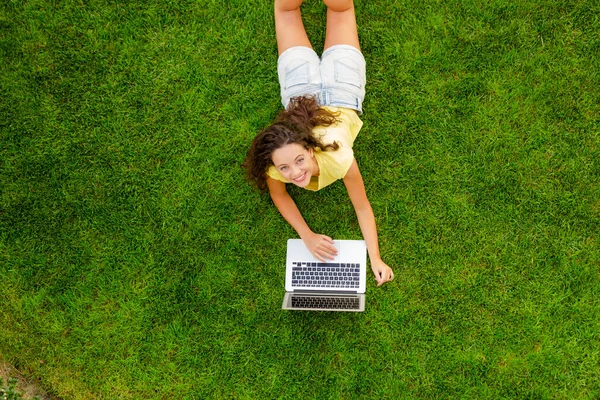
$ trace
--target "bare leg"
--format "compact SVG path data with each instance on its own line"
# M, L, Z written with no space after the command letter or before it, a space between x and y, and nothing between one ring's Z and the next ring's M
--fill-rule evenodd
M274 9L276 36L278 47L278 54L280 55L286 50L291 47L298 46L312 47L307 35L302 21L300 9L303 0L275 0Z
M332 46L340 44L345 44L353 46L360 50L353 0L323 0L327 7L327 20L326 35L324 49L325 50Z

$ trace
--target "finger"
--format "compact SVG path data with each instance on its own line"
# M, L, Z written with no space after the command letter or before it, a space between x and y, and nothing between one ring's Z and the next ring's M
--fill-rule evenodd
M331 242L325 242L324 245L329 251L332 254L336 254L337 256L338 250L335 245L333 241Z
M320 254L316 251L315 251L311 253L313 254L313 256L322 262L326 262Z
M379 287L380 286L385 282L382 278L381 273L379 273L379 272L375 274L375 278L377 282L377 286Z
M333 256L337 256L338 252L337 248L336 248L333 246L327 246L326 249L327 253Z
M326 249L322 248L319 248L315 251L317 251L319 255L322 262L326 262L333 259L333 257L328 253ZM325 260L326 258L327 260Z
M328 244L321 244L321 245L319 248L320 251L328 256L326 257L332 258L333 260L334 256L336 256L338 252L336 248L335 247Z
M324 239L331 244L334 244L334 242L332 238L328 236L324 235L322 236L323 238Z
M331 254L330 252L326 251L324 251L324 256L328 258L329 260L333 260L335 258L335 254Z
M384 282L388 282L391 281L391 273L388 271L386 271L382 273L382 277Z

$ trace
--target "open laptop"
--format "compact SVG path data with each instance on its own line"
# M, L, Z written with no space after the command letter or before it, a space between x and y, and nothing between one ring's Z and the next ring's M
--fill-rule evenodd
M344 311L357 312L364 311L366 284L366 259L367 251L365 242L361 240L339 240L333 241L339 253L334 260L330 260L324 263L314 257L300 239L289 239L287 243L286 278L285 283L286 292L281 309L290 310L321 311Z

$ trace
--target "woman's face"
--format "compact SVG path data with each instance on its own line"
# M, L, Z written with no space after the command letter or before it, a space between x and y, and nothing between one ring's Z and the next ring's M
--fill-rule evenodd
M276 150L272 154L272 160L275 167L285 179L300 187L306 187L310 182L311 176L318 176L318 165L316 161L313 157L313 153L312 149L306 149L302 146L298 144L289 144Z

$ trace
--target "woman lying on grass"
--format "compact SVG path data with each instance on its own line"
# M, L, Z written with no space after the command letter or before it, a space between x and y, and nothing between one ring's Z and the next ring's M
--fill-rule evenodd
M249 179L261 190L268 189L274 203L281 214L296 231L312 254L319 260L333 259L337 252L332 239L326 235L314 233L308 226L286 189L287 182L309 190L319 190L339 179L343 180L356 213L367 248L372 268L379 286L395 278L392 269L381 260L375 218L367 196L359 168L353 154L352 145L362 125L358 115L362 113L362 104L365 94L366 72L364 57L360 51L353 0L323 0L327 7L327 23L324 50L321 58L314 52L303 25L300 9L303 0L275 0L274 13L279 56L278 69L282 100L284 108L274 123L254 138L244 164Z

